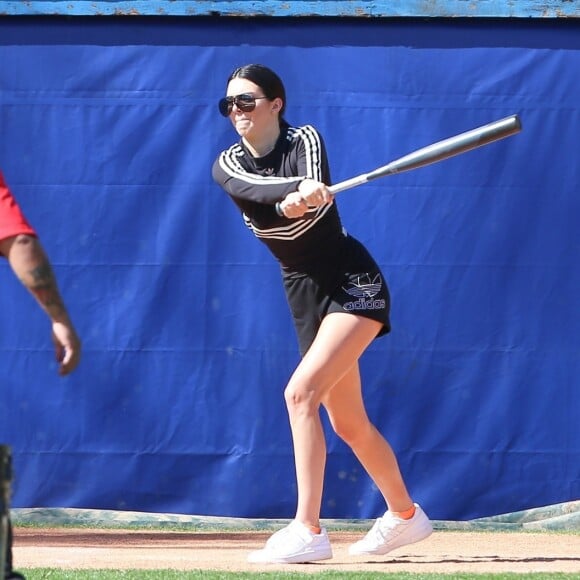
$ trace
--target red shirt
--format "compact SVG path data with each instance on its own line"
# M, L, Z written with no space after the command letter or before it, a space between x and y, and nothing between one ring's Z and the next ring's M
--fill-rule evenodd
M10 190L5 182L1 170L0 172L0 240L15 236L21 234L27 234L36 236L36 232L28 222L24 216L16 201L12 195Z

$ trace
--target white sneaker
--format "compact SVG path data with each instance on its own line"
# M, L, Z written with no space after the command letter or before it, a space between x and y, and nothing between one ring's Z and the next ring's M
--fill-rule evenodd
M255 563L304 563L332 558L332 551L326 529L322 529L320 534L314 534L304 525L297 521L292 521L289 525L273 534L267 541L263 549L252 552L248 555L248 562Z
M408 520L396 517L389 510L380 518L376 520L373 526L363 539L350 546L349 555L383 555L397 548L421 541L432 534L432 526L428 518L419 505L414 504L416 509L414 516Z

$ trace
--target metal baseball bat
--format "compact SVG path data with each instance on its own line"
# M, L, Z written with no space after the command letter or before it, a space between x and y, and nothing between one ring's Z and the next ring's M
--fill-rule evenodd
M522 129L522 124L517 114L507 117L421 148L395 160L370 172L362 174L336 184L329 187L330 191L334 194L350 189L381 177L396 174L426 166L452 157L519 133ZM283 213L278 202L275 207L277 213L282 217Z
M335 184L328 189L334 194L363 184L378 178L415 169L453 157L471 150L505 138L520 132L522 128L521 121L516 114L440 141L412 152L372 171Z

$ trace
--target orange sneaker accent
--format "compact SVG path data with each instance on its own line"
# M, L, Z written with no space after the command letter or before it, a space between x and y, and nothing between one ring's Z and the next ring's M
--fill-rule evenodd
M400 512L392 512L395 516L400 518L404 520L407 520L412 519L415 514L416 510L416 509L415 505L412 505L410 509Z

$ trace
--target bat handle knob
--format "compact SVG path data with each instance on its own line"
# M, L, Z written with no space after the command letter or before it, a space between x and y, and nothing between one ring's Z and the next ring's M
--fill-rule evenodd
M275 205L275 210L278 216L279 215L280 217L284 217L284 214L281 208L281 206L280 202L277 202Z

